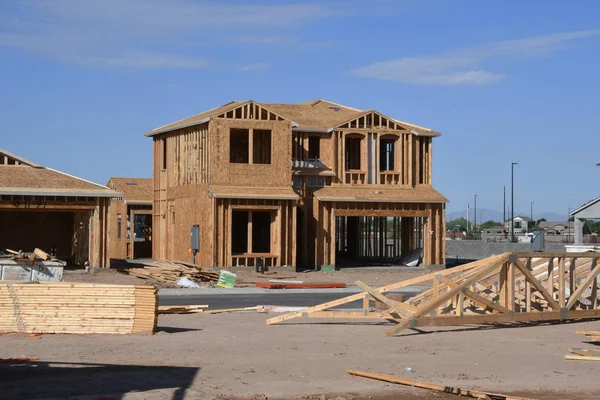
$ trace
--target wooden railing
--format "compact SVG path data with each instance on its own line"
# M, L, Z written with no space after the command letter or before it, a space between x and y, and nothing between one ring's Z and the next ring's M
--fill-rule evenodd
M379 177L379 184L395 185L399 185L403 184L402 179L402 177L400 173L393 171L386 171L384 172L380 172Z
M264 267L270 267L279 266L279 258L277 255L269 254L264 254L254 253L252 254L246 254L232 255L232 266L238 266L255 267L257 264L257 259L262 257L264 260Z
M354 170L348 170L345 174L345 178L344 183L347 184L365 184L366 182L366 171Z

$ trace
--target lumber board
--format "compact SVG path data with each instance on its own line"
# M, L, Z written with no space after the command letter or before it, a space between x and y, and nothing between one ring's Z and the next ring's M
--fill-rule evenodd
M465 397L481 399L510 400L534 400L523 397L505 395L469 389L441 385L418 381L410 379L395 377L397 376L351 370L347 370L348 374L355 376L363 377L382 381L431 390Z
M82 334L91 333L128 334L142 332L153 332L156 326L157 312L157 301L156 290L153 286L113 285L101 285L53 282L36 285L17 284L0 284L0 332L59 333L73 333Z
M600 361L600 356L591 356L573 355L566 355L564 356L565 360L575 360L594 361Z

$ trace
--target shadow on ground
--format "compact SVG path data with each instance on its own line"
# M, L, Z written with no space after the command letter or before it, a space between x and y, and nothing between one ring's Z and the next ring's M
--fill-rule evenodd
M168 400L184 400L186 388L189 388L200 368L190 367L121 365L102 364L46 362L31 361L19 364L0 364L0 398L7 399L31 399L64 398L76 396L90 396L97 395L103 399L103 395L110 395L106 398L118 400L123 398L124 393L176 388L172 396L164 398Z

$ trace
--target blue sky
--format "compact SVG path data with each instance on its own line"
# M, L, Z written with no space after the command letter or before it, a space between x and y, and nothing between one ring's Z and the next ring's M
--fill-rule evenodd
M234 100L251 99L268 102L299 102L320 97L361 109L374 109L396 118L438 130L444 135L434 141L434 186L450 199L448 213L459 212L478 194L478 208L502 210L503 185L509 190L511 161L520 162L515 169L515 211L528 214L532 200L535 214L549 211L562 213L600 195L600 153L598 98L600 91L600 1L455 1L449 0L297 1L87 0L3 0L0 5L0 146L42 164L104 184L112 176L151 176L151 140L142 136L148 130Z

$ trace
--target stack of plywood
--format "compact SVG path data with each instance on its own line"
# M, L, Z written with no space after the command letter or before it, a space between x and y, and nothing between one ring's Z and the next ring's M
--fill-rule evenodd
M157 315L157 292L153 286L49 282L31 283L8 283L0 282L0 332L57 333L98 333L121 334L152 332L156 329Z
M143 268L130 268L126 270L128 274L144 279L148 279L160 283L176 283L182 277L186 277L194 281L211 282L217 282L220 274L204 270L200 267L189 264L185 264L180 262L162 261L154 261Z

